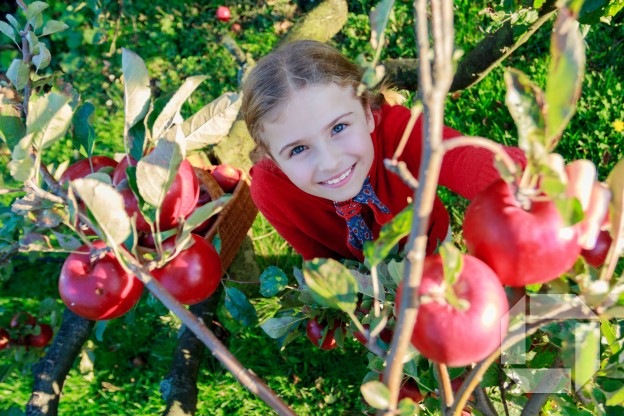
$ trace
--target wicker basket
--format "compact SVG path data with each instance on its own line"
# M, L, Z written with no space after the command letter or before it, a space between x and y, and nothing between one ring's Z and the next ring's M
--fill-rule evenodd
M204 238L211 242L218 233L221 240L220 256L224 273L228 269L244 240L247 233L255 219L258 211L251 198L250 193L250 177L241 170L241 178L232 195L232 197L217 216L216 220L204 235ZM200 168L196 167L195 170L201 186L207 190L213 200L217 199L224 194L224 192L210 173L210 169Z

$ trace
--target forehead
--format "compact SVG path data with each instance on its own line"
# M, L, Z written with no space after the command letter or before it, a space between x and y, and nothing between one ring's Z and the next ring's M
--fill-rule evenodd
M287 98L270 113L266 119L265 125L274 124L281 124L297 118L303 118L307 120L316 119L320 122L319 117L324 118L329 117L334 113L342 110L346 108L361 107L361 100L356 94L354 90L351 86L342 87L333 83L328 84L317 84L302 88L292 90Z

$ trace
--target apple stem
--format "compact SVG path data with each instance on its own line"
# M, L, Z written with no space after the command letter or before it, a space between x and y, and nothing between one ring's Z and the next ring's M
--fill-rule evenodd
M466 311L470 307L470 303L466 299L462 299L458 297L455 291L453 286L449 284L445 284L445 299L447 303L455 309L460 312Z

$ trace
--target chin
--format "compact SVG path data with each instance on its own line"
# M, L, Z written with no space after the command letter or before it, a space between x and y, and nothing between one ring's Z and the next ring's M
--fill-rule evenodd
M346 201L355 197L359 193L362 188L364 181L364 179L357 181L352 184L350 184L343 189L337 189L329 195L326 198L331 200L335 202L341 202Z

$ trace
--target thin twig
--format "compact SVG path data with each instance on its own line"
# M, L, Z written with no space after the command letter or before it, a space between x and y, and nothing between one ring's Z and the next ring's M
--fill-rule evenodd
M394 163L398 161L398 159L403 152L410 135L416 122L418 118L422 112L423 108L422 102L417 101L412 107L409 121L398 145L393 156L392 161Z
M446 365L439 363L435 363L434 370L437 375L440 387L439 389L440 397L440 405L442 410L442 414L445 414L447 408L451 406L454 400L450 377Z

